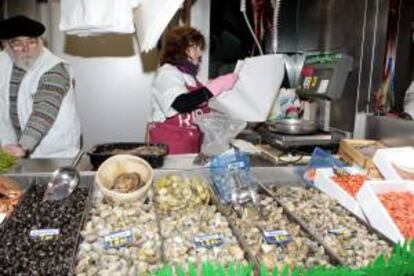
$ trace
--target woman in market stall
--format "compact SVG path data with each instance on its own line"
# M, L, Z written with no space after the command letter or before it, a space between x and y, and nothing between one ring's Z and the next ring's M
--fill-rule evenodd
M204 84L198 76L201 59L205 45L205 40L202 34L197 30L191 27L176 27L169 31L166 36L162 50L160 64L152 89L153 101L153 111L150 125L149 126L149 139L150 143L163 143L168 145L169 150L169 154L191 153L195 153L199 152L202 138L201 132L194 123L195 118L209 112L208 102L211 98L216 97L224 91L231 89L237 80L237 75L233 73L221 76Z

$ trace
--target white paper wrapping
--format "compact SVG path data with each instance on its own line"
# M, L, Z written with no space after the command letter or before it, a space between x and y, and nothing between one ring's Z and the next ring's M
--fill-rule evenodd
M281 55L266 55L249 58L238 62L235 70L238 74L239 78L232 90L226 91L216 98L211 100L209 105L214 111L225 114L231 118L251 122L262 122L266 120L279 90L284 76L284 62Z

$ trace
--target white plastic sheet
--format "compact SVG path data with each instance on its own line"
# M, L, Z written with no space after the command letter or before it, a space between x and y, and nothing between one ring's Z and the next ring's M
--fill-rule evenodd
M405 180L403 176L396 170L394 166L396 166L401 169L412 170L414 169L414 147L396 147L394 148L388 148L378 149L373 157L373 161L375 165L387 181L388 180Z
M225 114L231 118L251 122L264 122L268 117L270 110L280 88L284 75L284 62L281 55L274 55L266 55L249 58L238 62L235 71L239 74L239 78L232 90L226 91L216 98L211 100L209 105L211 109L217 112Z
M175 14L182 5L185 0L144 0L137 8L134 15L134 20L140 48L141 52L147 52L154 48L166 27Z
M133 13L133 8L140 4L142 0L61 0L61 9L60 30L72 35L84 36L97 35L107 33L120 33L122 34L134 32Z

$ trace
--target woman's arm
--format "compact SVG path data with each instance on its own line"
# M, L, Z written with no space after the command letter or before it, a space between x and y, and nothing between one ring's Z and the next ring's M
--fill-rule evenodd
M213 95L207 88L203 87L189 93L183 94L180 95L176 97L172 104L173 108L180 113L183 113L190 112L198 108L199 106L207 101L213 97Z

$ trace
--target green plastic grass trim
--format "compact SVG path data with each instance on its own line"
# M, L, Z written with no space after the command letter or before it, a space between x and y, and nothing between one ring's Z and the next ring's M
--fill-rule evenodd
M307 269L300 267L296 267L291 270L288 265L284 265L280 272L276 266L269 271L262 263L258 269L259 276L386 276L390 275L397 276L405 276L414 275L414 240L413 240L402 245L398 244L394 247L392 254L387 258L382 254L377 257L374 261L370 262L367 266L359 268L354 268L339 266L335 267L317 266ZM204 262L200 267L200 273L197 272L197 267L193 264L188 264L187 274L183 268L178 266L174 269L171 265L167 265L150 275L157 276L181 276L185 275L196 276L254 276L254 267L250 264L230 263L226 265L208 262Z
M0 173L4 173L16 163L16 158L8 153L1 149L0 150Z

